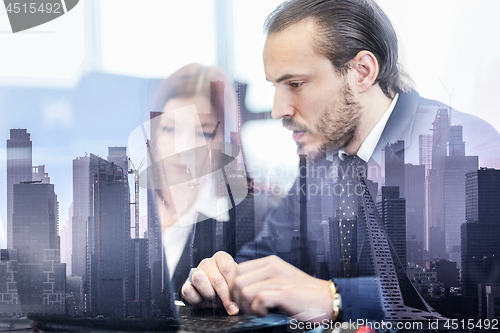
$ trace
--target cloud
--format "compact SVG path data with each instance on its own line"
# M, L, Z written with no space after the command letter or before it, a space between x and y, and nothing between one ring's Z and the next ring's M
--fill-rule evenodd
M42 102L42 108L43 116L42 123L45 129L49 130L55 127L58 127L64 129L69 129L73 126L75 118L74 111L70 102L65 99L55 100L47 99Z

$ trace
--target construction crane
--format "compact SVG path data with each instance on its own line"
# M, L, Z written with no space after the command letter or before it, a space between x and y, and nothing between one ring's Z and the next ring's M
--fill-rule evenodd
M455 92L455 87L452 88L451 92L449 92L446 86L441 78L439 79L444 88L446 93L448 96L449 100L448 104L450 113L449 114L449 121L451 125L452 119L452 111L451 113L452 108L451 104L452 102L452 98L455 97L454 90Z
M138 239L140 238L139 235L139 192L140 170L146 161L147 156L145 156L136 169L135 165L129 157L128 159L131 167L128 173L130 174L134 174L134 202L130 204L135 206L135 219L134 227L130 227L135 229L135 279L135 300L139 301L140 297L140 281L139 252L140 252ZM146 144L149 149L149 143L147 140Z
M128 159L130 163L131 169L127 172L130 174L134 174L134 183L135 181L134 189L135 187L134 196L134 202L130 203L130 204L135 206L135 223L134 227L130 227L135 229L135 238L138 239L139 237L139 186L140 174L140 170L146 161L146 157L145 156L139 165L137 169L129 156L129 158Z

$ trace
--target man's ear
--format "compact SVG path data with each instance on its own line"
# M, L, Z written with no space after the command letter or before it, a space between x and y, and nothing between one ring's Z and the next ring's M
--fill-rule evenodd
M357 87L359 93L367 91L374 83L378 75L379 71L378 62L375 56L370 51L363 50L358 53L351 61L351 67L356 75L355 87Z

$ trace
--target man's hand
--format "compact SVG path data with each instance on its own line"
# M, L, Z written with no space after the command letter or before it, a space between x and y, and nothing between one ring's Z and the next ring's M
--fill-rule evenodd
M242 263L237 265L229 254L222 252L218 252L211 258L203 260L191 276L192 282L186 281L181 290L184 299L193 305L201 305L207 301L211 302L218 294L227 312L232 315L238 314L240 307L247 313L263 316L267 315L269 310L277 308L300 320L307 321L315 320L319 322L323 319L331 319L333 312L333 302L328 281L317 279L305 273L275 256L271 256Z
M267 315L270 309L278 308L288 314L293 316L297 319L305 321L315 321L319 322L324 319L330 319L333 314L333 302L328 281L317 279L305 273L275 256L271 256L238 264L236 268L236 277L231 280L235 282L231 287L234 299L247 313L263 316Z
M180 291L184 299L193 305L200 305L206 302L212 302L216 296L219 296L228 314L233 315L239 313L239 308L236 303L231 300L229 285L234 284L233 282L237 265L231 256L225 252L217 252L212 258L208 258L201 261L197 269L191 275L192 283L187 280Z

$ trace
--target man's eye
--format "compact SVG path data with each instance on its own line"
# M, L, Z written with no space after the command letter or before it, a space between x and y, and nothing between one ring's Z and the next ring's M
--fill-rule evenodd
M297 88L301 86L303 83L304 82L292 82L288 84L290 85L288 86L294 87L292 88Z

